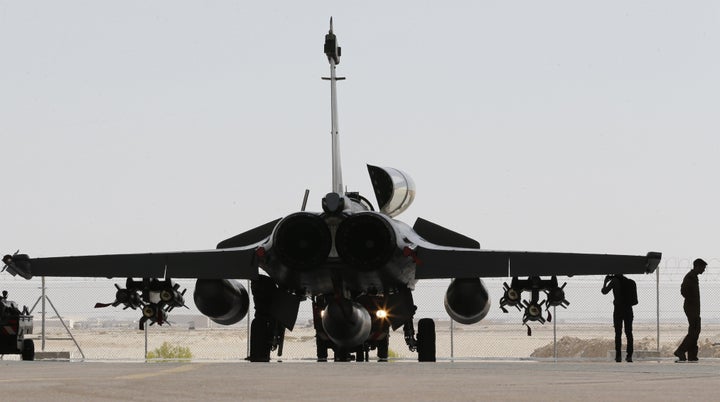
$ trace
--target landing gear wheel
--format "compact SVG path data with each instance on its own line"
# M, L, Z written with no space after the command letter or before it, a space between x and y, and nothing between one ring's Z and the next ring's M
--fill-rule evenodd
M340 347L336 347L334 350L334 361L337 362L347 362L351 361L351 354L345 349Z
M328 360L328 350L329 346L326 341L321 339L316 336L316 347L317 361L320 362L327 362Z
M379 362L387 362L388 360L389 342L389 333L383 340L379 341L379 342L377 346L377 357Z
M29 339L25 339L23 342L23 349L21 353L21 356L22 360L31 361L33 361L35 356L35 349L33 340Z
M270 324L267 319L258 318L254 318L251 323L250 350L249 360L252 362L270 362L270 357L271 346L270 337L271 337Z
M421 362L436 362L436 342L435 325L433 319L425 318L418 321L417 343L418 361Z
M364 362L368 361L368 354L364 346L361 346L356 349L356 362Z

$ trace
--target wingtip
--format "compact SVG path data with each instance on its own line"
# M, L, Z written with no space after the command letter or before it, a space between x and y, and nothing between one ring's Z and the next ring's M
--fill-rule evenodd
M662 253L660 252L649 252L647 255L647 266L646 273L649 274L655 272L655 271L658 267L662 257Z
M3 257L2 262L6 265L2 268L13 276L19 275L25 279L31 279L33 275L32 275L31 271L30 266L29 256L25 254L17 254L13 255L14 256L6 255Z

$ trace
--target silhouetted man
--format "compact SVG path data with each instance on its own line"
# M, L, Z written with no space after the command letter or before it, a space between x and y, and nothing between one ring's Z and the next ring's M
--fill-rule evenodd
M618 275L609 275L605 277L604 285L601 291L604 294L608 294L612 289L614 298L614 304L613 321L615 332L615 338L616 362L621 362L621 338L624 325L627 342L627 349L626 362L632 362L633 346L632 323L634 317L632 306L638 304L636 282L620 274Z
M698 275L702 274L705 270L707 263L700 258L693 261L693 269L686 274L681 285L681 293L685 300L683 306L688 322L688 333L674 353L680 361L698 361L698 341L701 330L700 305L700 299Z
M8 293L5 289L2 293L2 295L0 298L0 319L3 319L5 314L5 302L7 299L7 295Z

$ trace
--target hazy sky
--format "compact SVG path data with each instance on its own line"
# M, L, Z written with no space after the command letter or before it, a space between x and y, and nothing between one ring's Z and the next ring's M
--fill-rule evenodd
M329 73L322 47L331 14L343 53L337 73L348 78L339 84L339 117L345 185L375 201L364 163L394 167L409 173L418 185L415 204L398 218L412 224L418 215L473 237L488 249L644 254L653 249L670 258L719 257L720 159L720 5L713 1L510 1L436 2L432 1L356 2L128 1L0 1L0 150L1 154L0 247L4 253L20 249L34 256L159 251L214 248L216 242L299 209L305 187L312 191L308 210L320 210L320 198L331 189L329 84L319 78Z

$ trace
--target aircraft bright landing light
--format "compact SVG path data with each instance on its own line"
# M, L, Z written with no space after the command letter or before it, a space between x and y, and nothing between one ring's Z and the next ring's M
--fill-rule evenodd
M381 309L376 311L376 317L382 319L387 317L387 311Z

